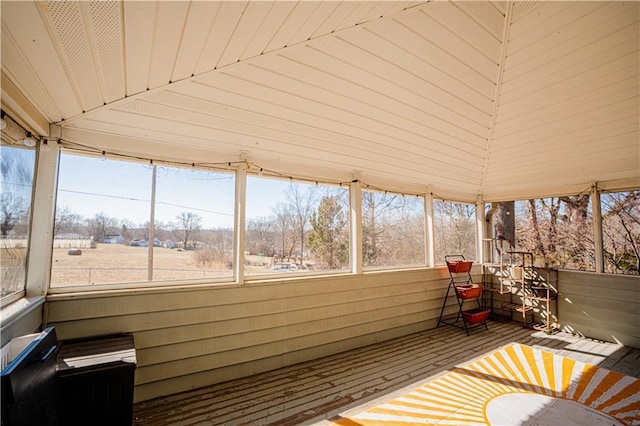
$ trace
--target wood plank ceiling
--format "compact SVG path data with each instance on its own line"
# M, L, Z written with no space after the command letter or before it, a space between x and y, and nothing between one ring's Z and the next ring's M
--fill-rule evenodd
M110 152L191 163L224 163L245 156L256 166L293 176L349 181L356 177L371 185L404 192L432 192L449 199L474 200L480 194L487 200L581 192L597 180L607 186L640 186L639 2L493 2L291 1L43 2L1 1L2 36L2 109L13 111L35 110L68 145L79 144Z

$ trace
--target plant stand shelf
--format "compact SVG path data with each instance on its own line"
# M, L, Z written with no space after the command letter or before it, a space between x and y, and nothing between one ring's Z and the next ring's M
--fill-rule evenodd
M468 336L470 334L470 330L477 327L483 327L488 330L486 322L489 315L489 310L482 308L480 301L483 291L483 287L473 283L471 273L470 273L473 263L472 261L466 261L463 255L447 255L445 257L450 279L439 317L438 327L442 324L451 326L465 330ZM450 295L455 296L458 309L456 314L452 315L444 315ZM470 308L464 304L469 305L473 304L474 300L477 307Z

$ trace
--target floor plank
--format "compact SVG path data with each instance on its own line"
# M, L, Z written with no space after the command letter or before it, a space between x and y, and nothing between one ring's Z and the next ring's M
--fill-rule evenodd
M526 329L516 322L489 322L489 330L477 329L468 336L461 330L446 326L417 333L315 360L244 378L136 404L134 408L134 425L292 425L317 423L334 416L340 412L397 395L451 369L458 364L470 361L510 343L516 342L636 377L640 377L640 350L612 343L583 338L564 333L548 334Z

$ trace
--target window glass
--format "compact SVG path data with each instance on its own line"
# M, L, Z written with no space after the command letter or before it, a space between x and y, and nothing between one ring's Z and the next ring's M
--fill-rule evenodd
M367 190L362 190L362 197L363 267L368 268L395 267L425 265L425 228L424 197L406 196L400 194Z
M0 211L0 248L1 290L0 297L4 299L14 294L24 291L26 283L26 270L28 251L32 196L35 167L35 149L29 149L3 143L0 147L1 186Z
M232 255L234 175L83 156L63 153L60 158L52 269L51 287L84 286L88 285L213 278L232 276L230 260ZM151 201L154 195L154 173L156 177L154 206Z
M436 264L445 264L445 256L450 255L462 255L468 260L476 260L475 204L434 200L434 224L435 254Z
M349 223L348 188L322 184L313 184L252 176L248 176L246 194L245 275L312 273L348 270L349 265Z
M161 280L219 278L233 278L234 205L235 181L234 174L159 166L157 170L157 181L155 217L155 242L153 280Z
M617 274L640 275L640 190L601 194L601 199L603 242L603 248L605 263L605 272Z
M595 256L592 221L591 198L589 194L515 201L515 233L516 249L533 253L535 266L590 271L595 271Z

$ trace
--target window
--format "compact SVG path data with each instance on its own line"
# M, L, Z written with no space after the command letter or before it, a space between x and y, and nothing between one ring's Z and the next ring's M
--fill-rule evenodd
M580 195L515 201L515 222L516 249L532 252L534 256L534 263L538 266L589 271L595 271L595 254L593 232L591 204L591 198L589 194Z
M349 227L348 188L322 184L312 184L259 177L248 176L246 194L245 271L245 275L311 273L348 270L349 265Z
M602 225L603 237L603 249L605 264L605 272L617 274L640 275L640 190L606 193L601 194Z
M62 153L60 161L54 240L51 287L84 286L88 285L219 278L232 277L234 196L235 190L235 174L145 164Z
M157 180L155 218L155 244L159 247L154 252L154 280L198 279L211 278L233 278L235 174L160 166L157 169Z
M0 151L1 182L0 217L0 246L1 290L0 296L3 302L8 301L12 295L20 294L25 290L26 280L26 269L28 253L33 185L36 153L34 149L12 145L5 137L4 131Z
M426 251L424 198L420 197L367 190L362 190L363 267L367 268L392 267L425 265L426 259Z
M437 200L434 200L434 220L435 254L436 264L445 264L445 256L450 255L462 255L468 260L476 260L475 205L471 204Z

